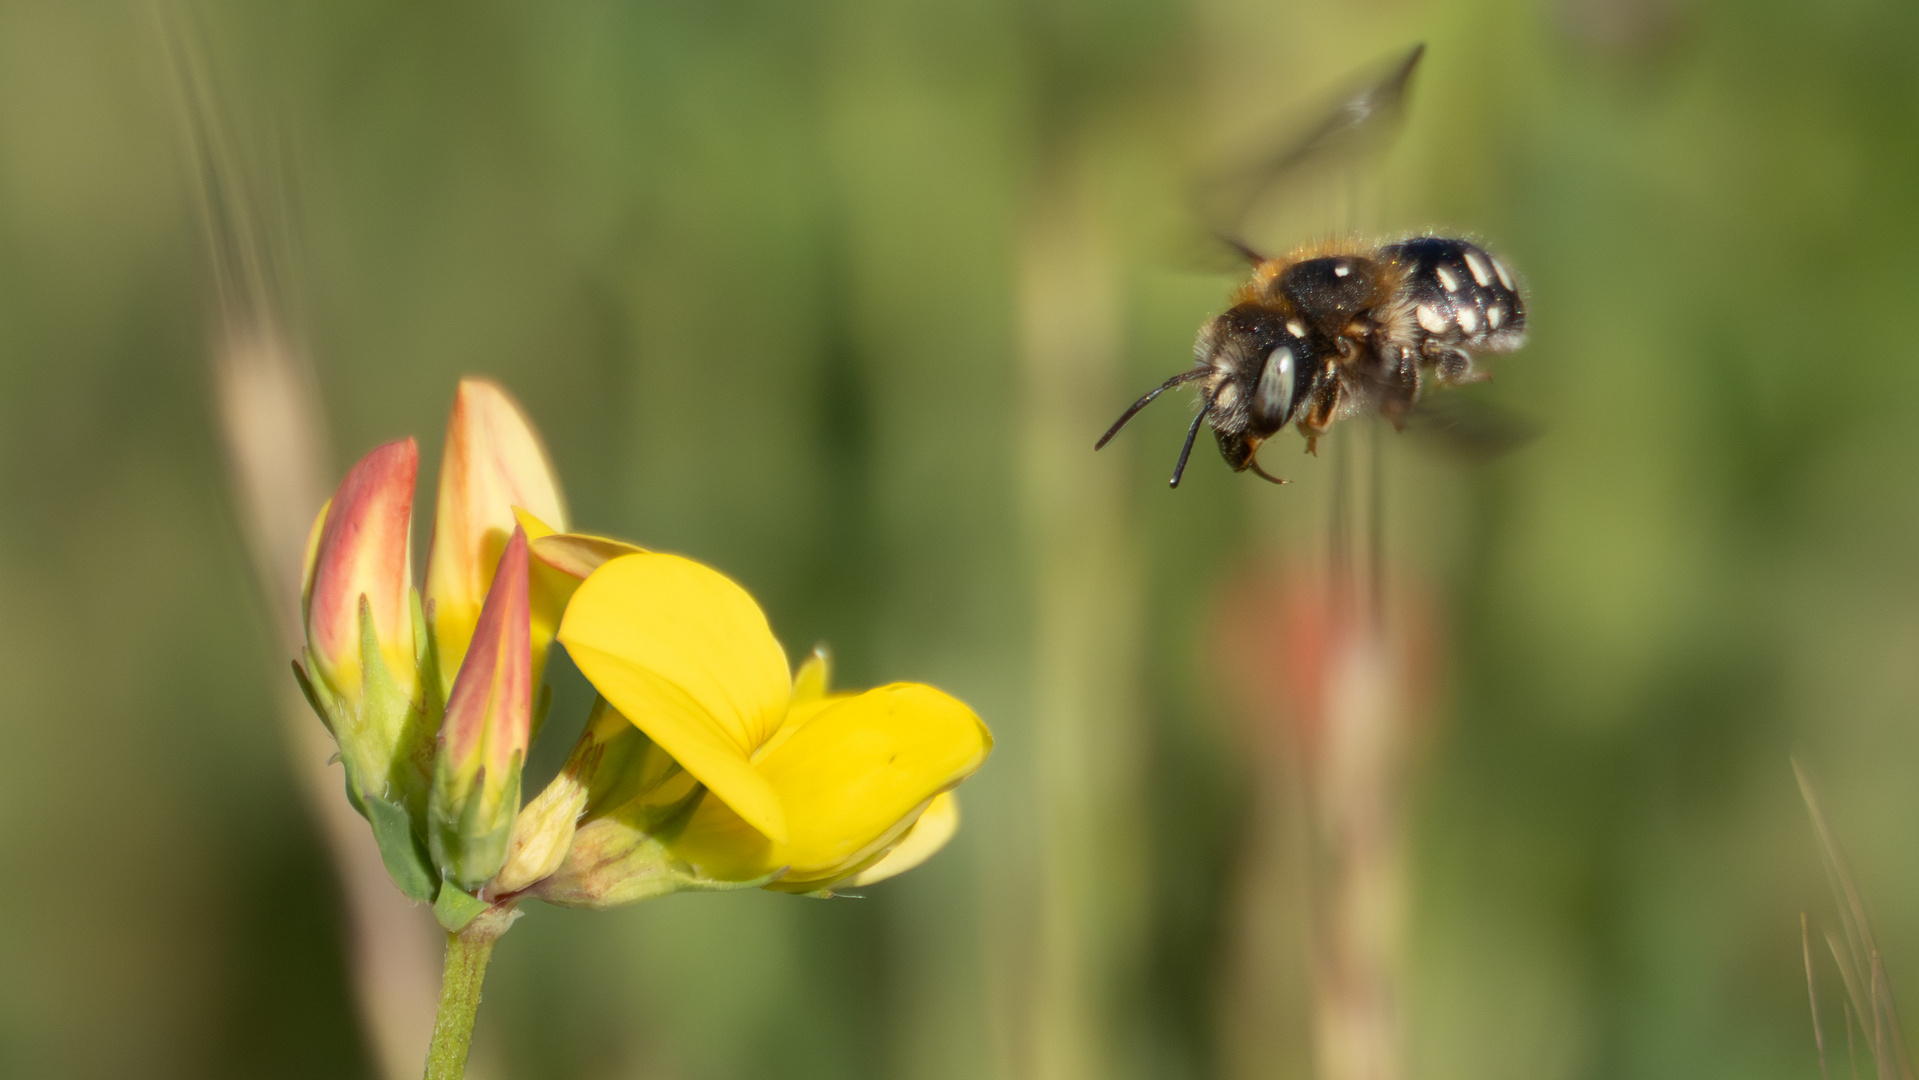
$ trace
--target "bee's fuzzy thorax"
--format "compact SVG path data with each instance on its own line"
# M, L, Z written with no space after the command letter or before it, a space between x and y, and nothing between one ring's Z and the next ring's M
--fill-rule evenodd
M1288 318L1297 315L1290 302L1276 291L1275 284L1285 271L1298 264L1312 259L1343 256L1361 258L1367 254L1368 246L1362 238L1349 236L1328 236L1299 246L1281 256L1265 259L1255 265L1249 280L1233 293L1231 299L1234 304L1251 303L1281 307Z

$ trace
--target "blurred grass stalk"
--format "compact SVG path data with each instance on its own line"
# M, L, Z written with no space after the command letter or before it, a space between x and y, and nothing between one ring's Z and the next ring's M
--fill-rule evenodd
M1302 746L1313 757L1302 762L1314 818L1309 940L1313 945L1315 1071L1320 1080L1397 1080L1402 1075L1399 985L1404 916L1403 802L1408 704L1400 690L1406 683L1402 652L1389 637L1386 614L1381 446L1375 421L1352 422L1335 445L1334 505L1330 525L1330 570L1324 632L1327 636L1317 737Z
M298 655L303 638L299 584L309 528L331 485L323 415L312 373L298 356L280 314L271 229L241 155L238 137L223 109L193 12L170 6L161 11L181 98L183 141L193 166L211 253L218 303L211 361L212 385L234 502L281 658ZM416 1075L431 1033L438 985L437 935L425 909L415 909L390 883L371 835L340 793L338 776L330 767L331 741L284 670L276 664L274 675L294 773L338 874L348 919L350 978L373 1066L390 1080Z
M1133 1052L1114 1018L1124 979L1139 966L1136 950L1143 939L1141 861L1144 834L1137 676L1141 646L1138 560L1122 505L1118 469L1095 467L1091 439L1109 420L1104 411L1125 392L1117 383L1120 331L1117 276L1097 203L1098 156L1083 139L1065 139L1045 156L1038 173L1018 257L1019 322L1024 394L1022 454L1025 535L1032 562L1034 657L1032 697L1036 746L1038 939L1025 949L1002 941L1011 988L1004 1028L1010 1037L1008 1075L1038 1080L1106 1080L1138 1071L1144 1055Z
M1332 498L1325 563L1310 573L1256 567L1228 579L1216 641L1246 724L1257 787L1232 924L1228 981L1221 1021L1227 1074L1252 1080L1293 1072L1300 1034L1310 1030L1312 1074L1322 1080L1396 1080L1403 1074L1400 999L1405 911L1404 800L1431 631L1419 595L1385 573L1379 444L1366 421L1350 421L1330 438Z
M1311 798L1317 812L1309 938L1312 943L1315 1074L1322 1080L1397 1080L1402 1075L1399 978L1404 907L1404 871L1394 727L1397 715L1390 691L1390 663L1377 639L1357 638L1331 662L1327 709L1329 736L1319 767L1326 774Z

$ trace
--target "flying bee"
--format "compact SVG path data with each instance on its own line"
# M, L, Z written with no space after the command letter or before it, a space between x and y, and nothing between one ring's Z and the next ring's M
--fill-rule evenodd
M1257 464L1258 447L1291 422L1307 439L1308 449L1338 419L1375 411L1401 427L1420 398L1423 381L1451 387L1487 377L1473 365L1473 351L1504 352L1523 344L1526 319L1523 299L1508 267L1483 249L1461 238L1419 237L1371 247L1349 243L1314 245L1281 258L1261 259L1229 309L1202 327L1195 348L1196 365L1153 389L1127 410L1096 444L1102 448L1132 417L1166 390L1198 381L1201 405L1188 434L1171 481L1177 487L1201 423L1210 423L1225 461L1236 471L1249 470L1278 483Z
M1455 386L1487 378L1473 363L1474 352L1507 352L1523 344L1526 321L1523 297L1510 269L1486 250L1464 239L1420 236L1379 244L1342 240L1311 245L1274 259L1259 254L1243 243L1231 242L1253 265L1252 277L1231 296L1232 306L1202 327L1195 346L1195 366L1172 377L1130 406L1095 445L1099 450L1144 407L1168 390L1196 381L1200 403L1170 482L1177 488L1201 424L1210 424L1227 464L1280 484L1256 462L1259 446L1291 422L1305 436L1309 452L1336 420L1375 412L1403 428L1426 385ZM1302 146L1274 159L1269 168L1282 171L1343 144L1397 110L1422 49L1415 49L1387 77L1350 97Z

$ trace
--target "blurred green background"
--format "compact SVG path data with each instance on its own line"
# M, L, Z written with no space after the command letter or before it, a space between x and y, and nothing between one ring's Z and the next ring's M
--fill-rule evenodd
M1203 444L1180 491L1163 484L1188 412L1161 404L1098 457L1090 443L1128 400L1178 367L1231 284L1170 257L1185 176L1209 155L1416 39L1431 46L1405 130L1385 162L1381 231L1439 228L1481 236L1528 280L1533 340L1498 366L1497 394L1550 429L1512 458L1468 470L1395 439L1388 518L1394 563L1437 595L1448 678L1410 799L1407 1073L1414 1078L1813 1077L1798 917L1829 905L1787 755L1814 766L1877 920L1895 990L1919 973L1919 382L1910 318L1919 275L1919 11L1888 0L1370 0L1334 6L1264 0L405 3L217 0L197 20L236 111L265 120L289 183L288 301L327 406L336 472L377 441L416 432L431 460L457 376L497 375L544 429L580 525L711 561L756 592L791 654L829 640L847 684L925 679L972 702L1000 738L949 852L861 899L819 902L763 893L679 896L600 916L539 907L502 942L488 984L475 1077L1241 1078L1305 1075L1300 1003L1249 1019L1232 975L1259 784L1207 628L1250 564L1310 565L1326 518L1329 470L1283 437L1266 456L1291 488L1229 474ZM0 782L0 1076L374 1076L350 997L340 899L277 715L287 678L229 501L208 371L210 275L160 17L148 3L0 0ZM576 726L585 690L562 672L560 701ZM1284 1052L1245 1052L1249 1024Z

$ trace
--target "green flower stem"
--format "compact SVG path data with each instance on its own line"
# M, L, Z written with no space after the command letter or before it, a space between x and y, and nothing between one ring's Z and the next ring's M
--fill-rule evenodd
M463 1080L475 1017L481 998L483 979L494 945L519 914L509 906L488 909L460 931L449 934L445 958L442 989L424 1080Z

